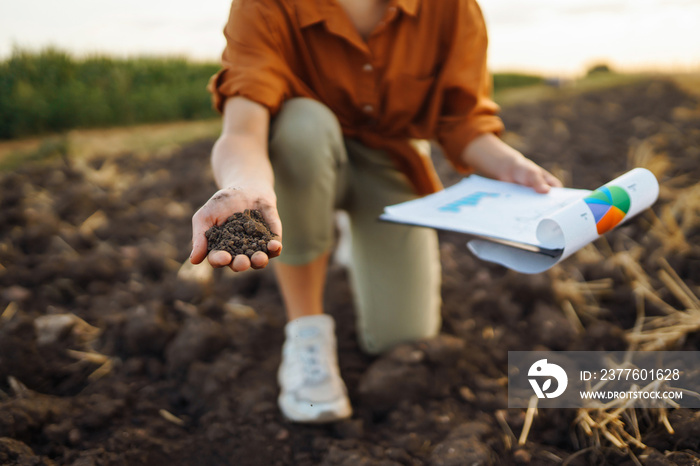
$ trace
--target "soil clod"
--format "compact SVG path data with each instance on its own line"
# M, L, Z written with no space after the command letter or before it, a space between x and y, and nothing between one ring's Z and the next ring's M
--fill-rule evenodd
M245 255L250 258L256 251L261 251L267 254L267 245L270 240L274 239L276 235L271 232L260 211L247 209L243 212L238 212L228 218L224 224L220 226L216 225L212 227L205 233L208 243L208 251L221 250L228 252L233 256L240 255Z

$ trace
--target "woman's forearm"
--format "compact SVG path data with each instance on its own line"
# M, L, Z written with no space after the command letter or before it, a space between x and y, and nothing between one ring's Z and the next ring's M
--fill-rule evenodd
M490 133L479 136L470 143L462 153L462 161L468 166L472 167L477 172L485 176L497 179L504 179L506 169L516 160L524 157L521 153L508 145L495 135Z
M261 183L272 187L274 180L272 169L267 152L266 142L262 142L248 135L242 134L227 134L223 133L213 147L211 160L214 178L219 188L245 186L256 183Z
M263 183L268 186L272 186L274 178L268 155L267 145L269 126L269 116L267 109L256 103L241 97L235 97L227 100L224 107L222 134L215 144L212 153L212 168L216 183L221 188L233 186L244 186L254 183Z

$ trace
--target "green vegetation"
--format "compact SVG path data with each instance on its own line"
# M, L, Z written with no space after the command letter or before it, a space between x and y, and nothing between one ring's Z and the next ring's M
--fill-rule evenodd
M97 56L79 60L60 50L50 49L39 52L30 52L18 49L6 60L0 63L0 139L9 139L64 131L77 128L99 128L147 123L210 118L217 114L211 109L210 97L205 88L207 81L219 68L217 63L197 63L177 58L143 58L121 59ZM494 77L494 90L498 92L504 89L529 86L543 83L543 77L511 73L496 73Z
M64 52L50 49L38 53L16 50L10 58L0 63L0 140L39 134L64 131L69 129L208 118L215 116L210 104L210 97L205 88L208 78L217 71L219 65L212 63L196 63L174 58L144 58L122 59L99 57L77 59Z
M541 76L531 75L516 73L495 73L493 76L493 88L494 92L499 92L503 90L508 89L532 86L544 83L545 79Z
M34 52L16 49L10 58L0 62L0 141L61 132L74 129L101 128L173 121L210 119L216 117L206 87L208 80L219 68L218 63L199 63L180 58L140 58L122 59L99 56L78 59L65 52L54 49ZM529 92L533 89L546 88L544 77L517 73L495 73L492 77L497 100L512 92Z
M604 63L600 63L590 67L587 71L587 76L590 76L598 74L606 74L613 73L613 71L610 67L610 66Z

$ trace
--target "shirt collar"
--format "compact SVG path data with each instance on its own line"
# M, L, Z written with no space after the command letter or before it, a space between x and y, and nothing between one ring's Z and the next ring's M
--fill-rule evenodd
M300 27L304 28L313 24L326 20L326 15L329 10L327 3L334 0L301 0L296 2L296 9L299 21ZM418 12L421 0L396 0L391 3L411 16L416 16Z
M420 5L420 0L397 0L396 3L397 7L401 9L406 13L412 16L416 16Z

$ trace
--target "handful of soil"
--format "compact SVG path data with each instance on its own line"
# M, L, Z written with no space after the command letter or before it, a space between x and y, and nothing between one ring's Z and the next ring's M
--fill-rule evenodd
M257 250L268 254L267 243L277 235L272 234L260 211L247 209L243 212L238 212L228 218L222 226L215 225L205 232L208 243L208 251L217 250L227 251L233 256L244 254L250 258Z

